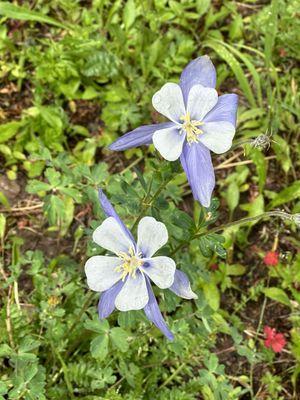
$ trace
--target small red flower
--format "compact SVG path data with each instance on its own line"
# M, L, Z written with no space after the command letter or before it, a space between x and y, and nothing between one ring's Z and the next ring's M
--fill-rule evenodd
M286 345L286 341L283 334L281 333L277 333L275 328L272 328L268 326L264 326L264 331L266 338L264 342L265 346L265 347L270 348L275 352L281 352L285 345Z
M270 252L267 252L263 260L264 264L267 266L274 266L278 265L279 261L279 255L278 253L273 251L268 251Z
M218 264L214 263L215 264L210 265L210 269L213 271L218 270L219 267Z

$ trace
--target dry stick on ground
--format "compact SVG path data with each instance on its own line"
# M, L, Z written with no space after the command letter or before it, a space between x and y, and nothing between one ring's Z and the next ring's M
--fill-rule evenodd
M6 326L10 344L12 348L15 348L15 344L14 343L12 326L11 319L10 306L11 300L11 296L13 291L12 289L12 285L9 285L8 288L7 302L6 309ZM8 278L4 269L1 263L0 264L0 272L3 277L4 281L7 282ZM4 249L3 242L2 244L2 248Z
M233 163L229 163L225 162L219 165L214 168L216 170L222 169L229 168L236 166L243 165L251 164L254 162L251 160L243 160L245 161L241 161ZM274 159L277 157L275 156L268 156L270 157L265 157L266 160Z
M14 343L12 327L11 320L10 306L11 300L12 291L12 287L10 284L8 291L7 301L6 312L6 326L10 344L12 348L15 348L15 343Z
M42 208L42 207L44 203L42 202L39 203L32 206L21 207L9 208L4 208L0 209L0 212L4 212L8 213L15 212L30 211Z

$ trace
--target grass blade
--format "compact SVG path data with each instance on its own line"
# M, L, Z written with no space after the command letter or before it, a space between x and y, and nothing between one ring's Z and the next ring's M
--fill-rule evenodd
M229 65L236 77L245 96L249 102L252 107L257 107L256 101L249 83L242 68L240 64L231 52L223 45L214 40L207 40L204 45L211 48Z
M260 77L254 65L249 59L248 55L241 53L239 50L232 46L226 43L222 44L227 47L232 53L241 59L248 69L252 76L256 89L258 102L261 108L263 106L262 97L262 93Z
M0 15L9 18L13 19L29 21L33 21L53 25L59 27L63 29L70 29L70 27L58 21L39 12L33 11L25 7L15 5L8 2L0 2Z

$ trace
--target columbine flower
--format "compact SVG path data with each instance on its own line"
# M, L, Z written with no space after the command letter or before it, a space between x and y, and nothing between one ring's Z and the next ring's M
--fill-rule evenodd
M263 261L266 266L277 266L279 262L279 254L276 252L272 251L268 251L264 257Z
M286 345L286 341L283 334L281 333L277 333L275 328L272 328L268 326L264 326L264 331L266 338L264 342L265 346L265 347L270 348L275 352L281 352L285 345Z
M152 257L158 250L166 244L168 239L168 233L164 224L151 217L145 217L140 220L137 231L138 239L136 243L131 233L121 220L104 194L100 189L99 198L102 207L107 217L99 227L93 232L93 239L98 245L115 254L115 256L94 256L87 260L85 267L88 286L93 290L101 293L98 309L100 319L105 318L111 314L115 307L121 311L137 310L143 309L148 319L154 323L164 334L168 339L173 340L173 335L168 328L160 311L151 287L151 281L155 283L159 288L164 289L168 288L176 294L186 299L197 298L196 294L192 292L188 278L185 273L176 269L175 263L171 258L163 256Z
M218 97L217 92L214 88L216 83L216 71L209 57L205 56L196 59L189 63L182 73L179 84L167 83L153 96L152 102L155 109L171 121L163 123L139 127L118 139L109 148L113 150L123 150L145 144L153 143L156 148L166 160L173 161L179 158L185 171L193 193L194 198L207 208L210 204L211 196L215 183L215 176L210 154L210 150L218 154L224 153L230 149L235 131L238 96L234 94L228 94Z

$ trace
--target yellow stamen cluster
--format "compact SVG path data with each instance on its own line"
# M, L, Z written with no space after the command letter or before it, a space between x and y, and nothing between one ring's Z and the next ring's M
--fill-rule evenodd
M120 266L116 267L116 271L121 273L121 277L122 281L124 281L128 275L133 278L135 278L137 269L143 264L143 260L140 257L142 256L141 252L136 255L133 248L129 248L128 253L122 252L119 253L118 256L123 262Z
M194 143L199 141L198 136L204 132L200 129L198 127L204 124L203 122L195 120L191 120L190 115L188 112L185 115L180 117L180 120L184 121L182 125L182 127L180 131L182 133L184 130L186 133L186 135L188 143Z

